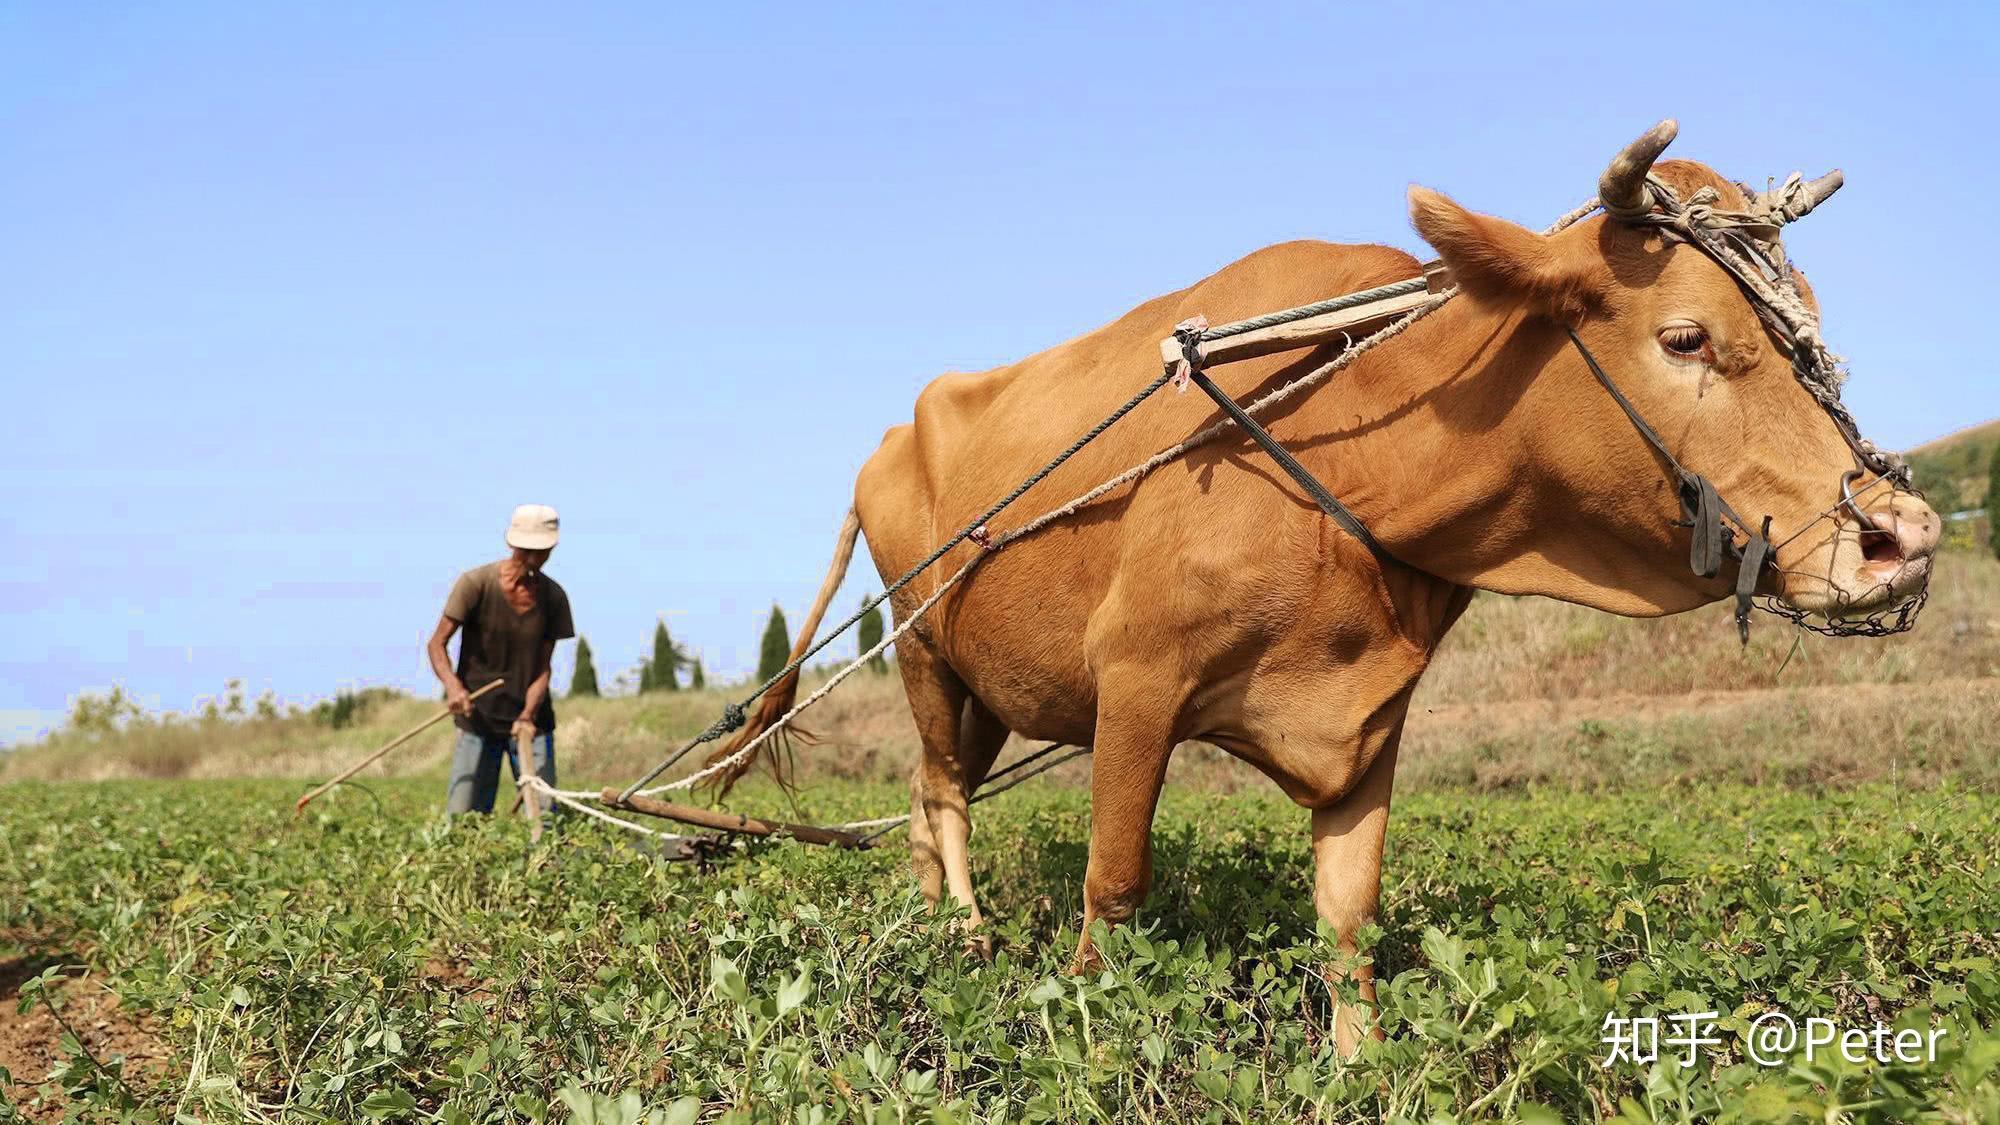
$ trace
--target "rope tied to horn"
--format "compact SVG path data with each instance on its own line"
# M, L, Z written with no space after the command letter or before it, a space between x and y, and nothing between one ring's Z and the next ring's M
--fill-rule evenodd
M1693 245L1729 273L1750 298L1750 304L1790 354L1796 379L1826 411L1862 468L1897 490L1915 492L1906 460L1863 438L1839 395L1847 375L1845 362L1825 341L1818 316L1805 298L1780 237L1782 228L1808 214L1844 185L1844 175L1836 170L1809 181L1795 171L1780 184L1759 192L1738 184L1747 204L1740 210L1721 207L1721 192L1706 184L1683 198L1651 168L1678 131L1675 122L1662 121L1615 156L1600 181L1600 201L1610 219L1659 230L1663 238ZM1928 588L1861 619L1829 615L1824 625L1811 622L1808 614L1770 597L1759 598L1758 606L1805 629L1833 636L1883 636L1909 629L1927 600ZM1854 507L1843 480L1843 502L1834 507ZM1868 517L1853 508L1865 529Z
M1752 306L1793 353L1795 377L1830 416L1863 466L1909 487L1909 469L1901 457L1882 450L1860 435L1858 426L1839 396L1848 374L1845 359L1830 348L1822 333L1820 320L1803 296L1779 235L1780 227L1808 213L1841 185L1838 171L1808 182L1794 172L1780 188L1758 194L1744 189L1750 205L1741 211L1717 206L1721 196L1713 186L1703 185L1684 200L1661 178L1648 172L1639 181L1640 190L1615 207L1606 202L1606 212L1628 224L1658 228L1665 237L1691 244L1722 266L1753 297Z

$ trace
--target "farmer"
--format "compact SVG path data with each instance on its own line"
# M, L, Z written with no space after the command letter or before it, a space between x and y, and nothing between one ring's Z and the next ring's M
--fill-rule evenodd
M519 782L523 747L531 754L534 771L551 786L557 784L552 742L556 718L550 697L551 659L557 641L575 636L569 601L561 586L541 571L558 540L558 515L550 506L529 504L515 508L505 538L511 556L467 571L457 578L427 648L430 664L443 686L459 732L448 781L447 812L492 812L503 757ZM455 670L446 645L461 626L464 630ZM504 686L475 700L469 692L496 679Z

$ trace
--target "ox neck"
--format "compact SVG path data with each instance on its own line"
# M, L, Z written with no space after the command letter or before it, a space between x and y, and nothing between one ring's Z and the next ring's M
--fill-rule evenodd
M1565 436L1543 432L1530 419L1562 415L1571 434L1598 435L1605 469L1653 482L1661 479L1646 447L1607 395L1565 404L1551 415L1553 388L1543 369L1570 352L1562 327L1520 309L1503 310L1462 296L1413 326L1388 345L1361 357L1343 375L1273 423L1274 432L1361 520L1388 554L1403 563L1462 585L1504 593L1542 595L1636 616L1688 609L1726 593L1726 584L1668 571L1661 563L1678 558L1670 527L1672 492L1662 480L1657 497L1642 489L1611 522L1631 532L1614 537L1593 532L1579 513L1579 502L1538 467L1538 455Z

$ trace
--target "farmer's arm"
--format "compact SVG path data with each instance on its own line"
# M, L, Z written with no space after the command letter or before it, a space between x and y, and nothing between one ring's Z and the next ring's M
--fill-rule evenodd
M547 626L537 653L534 676L527 690L523 708L515 726L526 729L528 737L532 738L536 713L548 696L552 673L552 658L556 643L575 636L574 624L566 593L553 581L545 588L549 599L547 610Z
M552 674L552 657L556 642L551 639L541 642L535 666L536 672L527 689L521 718L532 721L534 714L548 695Z
M454 714L462 716L470 714L470 703L468 691L453 668L447 648L448 643L459 627L459 623L448 616L441 616L435 629L427 644L427 653L434 672L445 689L447 705Z
M523 708L514 724L517 738L521 736L520 727L527 726L526 738L534 737L535 714L548 695L552 672L552 657L556 641L548 639L541 642L535 666L536 674L527 687Z
M446 646L463 622L472 620L480 599L480 588L468 571L455 581L437 625L426 649L434 672L445 689L447 705L453 713L462 717L471 715L471 704L467 689L453 667Z

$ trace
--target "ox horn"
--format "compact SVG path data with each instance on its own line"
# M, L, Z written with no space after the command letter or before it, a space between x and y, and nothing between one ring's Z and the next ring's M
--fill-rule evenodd
M1844 174L1837 169L1810 181L1800 182L1796 175L1777 190L1760 193L1765 210L1777 224L1788 223L1804 217L1843 186Z
M1600 179L1599 198L1607 213L1620 218L1636 218L1650 210L1651 202L1646 179L1653 163L1677 135L1677 122L1669 118L1658 124L1627 146L1613 159Z

